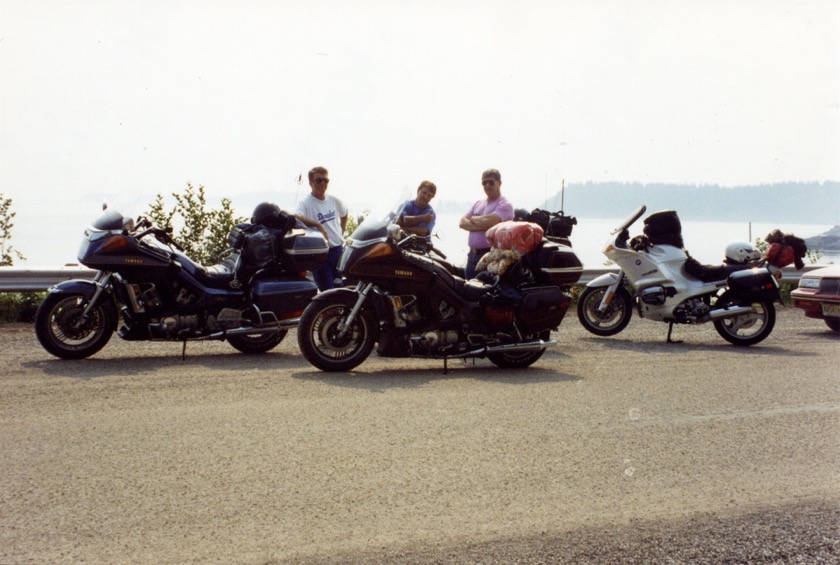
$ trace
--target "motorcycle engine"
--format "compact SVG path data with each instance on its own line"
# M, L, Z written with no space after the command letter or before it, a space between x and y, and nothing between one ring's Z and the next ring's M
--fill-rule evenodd
M431 330L411 338L411 343L412 351L419 354L431 354L435 353L444 347L459 343L459 336L457 331L451 330Z
M710 306L700 298L694 298L686 301L679 305L674 311L675 316L678 322L683 323L693 323L706 317L710 310Z
M661 286L652 287L646 288L640 293L640 300L646 304L659 306L665 303L667 296L665 288Z
M391 301L394 313L394 323L396 327L406 327L407 323L410 322L421 320L422 316L418 308L419 304L416 296L408 295L403 296L397 295L393 295L389 297Z
M199 326L199 319L198 315L173 315L160 318L157 322L149 325L153 333L157 333L166 338L172 338L184 333L196 330Z
M162 301L155 285L151 283L143 284L130 284L126 286L127 294L133 313L143 313L147 310L154 310L162 305Z

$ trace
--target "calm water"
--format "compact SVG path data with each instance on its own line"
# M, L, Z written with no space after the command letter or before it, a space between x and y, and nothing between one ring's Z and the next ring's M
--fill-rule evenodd
M684 247L700 262L710 264L720 263L723 259L726 245L732 240L746 240L754 243L757 238L764 239L768 233L777 228L786 233L792 233L799 237L805 238L821 234L833 227L829 225L811 224L776 224L752 223L750 237L750 225L746 223L714 222L700 222L682 221ZM594 267L603 265L606 260L601 251L610 238L610 232L625 219L586 219L578 218L578 224L574 227L571 239L573 247L585 266ZM468 249L466 243L466 232L458 228L459 215L441 215L438 219L436 228L439 238L434 240L436 246L448 256L451 261L457 264L465 261ZM630 229L631 237L642 233L643 223L640 218ZM840 256L823 255L820 262L825 263L831 262L840 263Z
M99 206L88 203L74 203L63 207L50 207L31 210L21 207L16 217L11 244L27 256L27 261L16 261L15 265L55 267L76 262L76 256L85 227L102 212ZM754 242L756 238L763 238L775 228L805 238L823 233L833 226L817 224L774 224L754 223L750 234L750 226L746 223L682 221L685 247L700 261L709 264L719 263L723 258L725 246L732 240L747 240ZM571 239L573 246L584 265L593 267L603 265L605 260L601 252L611 232L624 218L612 219L588 219L578 217L578 223L574 228ZM455 264L463 264L467 255L466 232L458 228L459 214L441 214L437 220L435 245ZM824 255L820 263L840 263L840 256ZM640 234L644 223L640 219L631 228L631 236ZM133 214L137 211L127 209L122 211Z

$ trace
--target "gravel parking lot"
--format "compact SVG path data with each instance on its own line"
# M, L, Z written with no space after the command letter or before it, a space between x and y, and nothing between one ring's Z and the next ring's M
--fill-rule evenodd
M0 563L230 563L253 564L354 563L840 563L840 336L789 307L782 310L771 338L752 348L731 347L709 326L674 328L679 344L665 344L667 325L637 319L617 338L597 338L585 332L572 312L553 337L560 342L529 370L504 371L487 362L451 362L447 373L438 361L371 358L352 373L330 374L314 370L298 352L294 332L271 354L247 357L222 342L189 343L182 359L180 344L112 341L95 357L77 362L56 360L40 348L30 325L0 325Z

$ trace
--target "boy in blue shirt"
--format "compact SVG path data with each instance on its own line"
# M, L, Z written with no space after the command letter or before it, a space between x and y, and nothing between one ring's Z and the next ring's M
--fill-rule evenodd
M436 194L436 185L430 181L424 179L418 187L415 199L405 203L399 224L404 231L417 235L429 237L431 234L435 224L436 216L430 202Z

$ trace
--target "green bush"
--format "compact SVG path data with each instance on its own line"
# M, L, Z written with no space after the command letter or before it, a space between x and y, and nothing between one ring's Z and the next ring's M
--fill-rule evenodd
M234 217L231 199L223 198L219 209L208 209L204 186L194 187L189 181L183 194L172 193L175 203L173 207L168 207L162 194L158 194L155 201L149 207L148 218L160 227L173 226L174 230L173 237L184 249L186 254L192 259L202 264L208 265L218 262L229 247L227 238L231 228L247 219Z
M38 306L43 300L46 294L45 292L25 292L21 293L0 293L0 323L9 323L16 322L33 323Z

